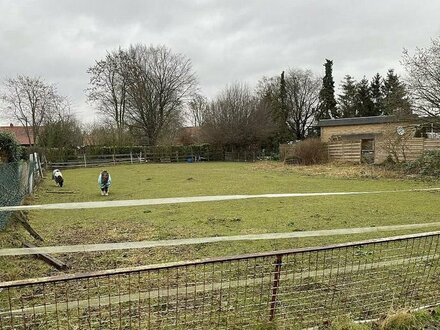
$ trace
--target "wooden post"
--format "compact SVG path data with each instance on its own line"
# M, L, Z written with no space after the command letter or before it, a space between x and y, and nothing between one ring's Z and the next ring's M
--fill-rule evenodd
M38 164L38 160L37 158L38 156L36 152L34 152L33 155L33 159L35 163L35 169L37 173L39 173Z
M35 152L32 154L34 155L35 167L39 176L41 177L39 178L43 178L43 172L42 174L41 164L39 160L38 154Z
M133 164L133 160L132 151L130 151L130 156L131 164Z
M29 177L28 186L28 190L29 194L32 194L33 190L33 183L34 167L30 168L31 164L33 165L33 164L34 160L34 156L35 155L31 154L29 155L29 174L28 179Z
M84 167L87 167L86 156L84 152L83 156L84 162Z
M37 153L36 154L35 152L36 156L38 167L40 178L44 179L43 178L43 172L41 164L41 162L40 158Z
M274 277L272 286L272 290L270 306L270 310L269 321L273 321L275 317L277 301L277 297L280 281L281 270L282 260L282 255L280 254L276 256L276 257L274 273Z
M112 156L113 160L113 164L115 165L116 163L115 158L115 156L114 152Z
M47 165L48 162L46 157L44 153L42 158L43 160L44 167L47 171L48 166Z
M38 240L40 241L44 241L41 235L32 228L29 222L26 214L23 211L19 211L15 213L16 220L17 219L29 233L33 238Z
M42 259L42 260L58 269L59 270L66 270L69 268L67 264L56 258L48 254L42 253L40 253L35 255L35 257ZM30 243L26 242L22 242L23 246L27 248L35 248L36 246Z

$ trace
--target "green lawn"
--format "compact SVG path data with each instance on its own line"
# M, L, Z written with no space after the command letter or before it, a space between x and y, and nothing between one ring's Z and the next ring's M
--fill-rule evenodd
M437 222L440 200L440 192L401 192L373 195L331 196L244 200L82 210L30 211L29 216L32 225L45 239L44 245L60 245L166 239L311 230ZM195 163L191 164L144 164L112 166L107 168L111 174L113 183L108 196L101 196L97 184L97 179L100 169L94 168L64 170L65 186L60 189L48 178L43 181L29 202L35 204L83 201L94 201L213 195L355 191L400 190L440 186L439 182L392 177L375 167L347 166L295 167L272 163ZM399 231L368 234L287 240L205 244L190 246L96 253L62 255L58 256L72 266L71 272L84 271L162 262L266 251L306 246L314 246L346 241L405 234L411 231ZM18 258L0 258L0 268L8 270L0 274L0 280L10 280L33 276L44 276L58 273L42 262L27 256ZM0 234L0 242L3 248L17 245L16 227L12 227ZM58 194L53 191L71 191L73 194ZM423 230L438 230L439 226ZM20 236L29 236L21 230Z

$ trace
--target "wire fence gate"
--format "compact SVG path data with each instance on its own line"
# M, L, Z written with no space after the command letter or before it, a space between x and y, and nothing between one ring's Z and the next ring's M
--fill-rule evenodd
M0 329L232 329L253 328L259 325L273 323L277 329L293 329L317 326L339 315L349 314L357 320L376 318L394 308L415 308L437 304L440 299L439 242L440 232L434 232L328 246L196 261L138 267L0 283Z

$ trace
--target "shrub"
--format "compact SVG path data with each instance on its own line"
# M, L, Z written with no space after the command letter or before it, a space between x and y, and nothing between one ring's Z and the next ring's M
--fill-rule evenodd
M13 134L9 132L0 132L0 150L1 156L5 157L7 162L14 162L20 160L20 158L22 154L22 147L21 147Z
M417 320L416 316L408 311L401 311L393 314L388 315L384 320L379 323L379 329L384 330L406 330L417 329Z
M177 153L181 156L199 155L210 160L223 160L223 149L218 147L207 144L200 144L202 145L176 146L117 146L113 147L96 145L88 146L79 149L70 147L62 148L41 148L37 150L34 150L45 155L48 162L62 162L76 160L79 158L82 159L84 153L88 157L98 157L106 155L119 154L128 154L133 153L133 155L145 154L147 153L153 155L158 158L154 161L159 161L160 157L164 156L173 155Z
M431 176L440 177L440 150L431 150L424 152L416 161L405 163L404 168L405 172L413 174L418 174L424 176Z
M321 164L327 162L328 157L327 156L327 149L325 144L316 138L311 138L300 142L295 145L294 153L294 157L297 163L304 165Z

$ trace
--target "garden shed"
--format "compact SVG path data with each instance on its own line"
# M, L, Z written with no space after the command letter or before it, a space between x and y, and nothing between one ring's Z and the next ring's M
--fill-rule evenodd
M361 117L319 120L318 125L320 132L320 137L321 141L327 143L329 160L358 163L373 163L378 164L384 162L390 155L394 160L401 161L407 161L416 159L426 150L440 149L440 134L434 132L434 126L427 123L420 118L414 116L402 118L398 118L394 116L374 116L370 117Z

